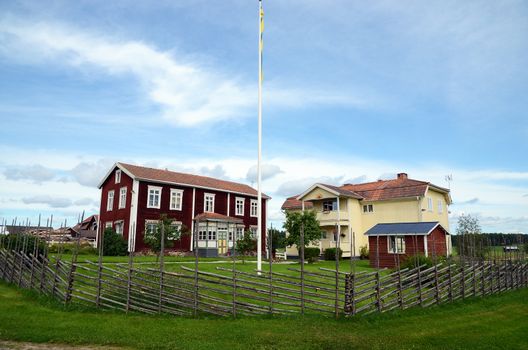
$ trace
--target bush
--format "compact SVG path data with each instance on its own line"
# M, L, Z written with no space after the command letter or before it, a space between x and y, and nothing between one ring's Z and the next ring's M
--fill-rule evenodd
M414 255L407 257L407 259L401 263L401 268L404 269L404 268L413 269L419 266L425 265L427 269L428 268L433 266L433 262L432 259L421 254L417 254L419 255Z
M336 258L336 248L326 248L324 252L324 259L327 260L335 260ZM341 260L343 251L339 248L338 247L339 260L340 258Z
M360 247L360 259L363 260L369 259L369 251L367 245L365 245Z
M116 233L113 228L106 228L104 232L103 247L103 251L105 256L123 256L127 255L127 251L128 245L122 236Z
M14 250L17 246L20 251L24 248L27 253L33 253L36 247L38 251L37 256L44 253L45 244L43 241L32 235L20 234L10 234L5 236L0 240L1 246L5 248L9 247Z
M316 262L320 255L320 249L315 247L305 247L304 252L304 259L311 263Z

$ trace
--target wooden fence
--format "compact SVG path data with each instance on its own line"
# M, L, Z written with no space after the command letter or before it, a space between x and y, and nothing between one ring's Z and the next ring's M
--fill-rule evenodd
M67 303L74 302L102 308L153 314L162 313L185 316L197 316L201 314L211 314L222 316L281 314L304 314L311 313L335 316L365 314L419 306L425 307L468 297L488 295L528 286L528 267L525 261L503 261L457 264L441 264L427 268L403 269L383 274L379 271L350 273L324 269L314 272L291 268L285 273L262 271L253 273L237 271L234 263L232 268L218 267L216 273L200 271L196 268L182 267L182 272L178 273L155 269L133 267L132 257L128 264L105 265L88 261L78 262L76 258L69 262L58 259L50 261L46 256L10 249L0 249L0 275L3 280L23 288L35 290Z

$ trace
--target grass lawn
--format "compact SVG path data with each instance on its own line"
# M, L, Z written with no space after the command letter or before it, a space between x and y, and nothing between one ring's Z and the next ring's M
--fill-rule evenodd
M322 317L258 318L220 319L214 317L197 319L106 312L72 306L66 307L50 299L42 298L31 292L19 290L2 282L0 286L0 339L5 340L53 343L107 345L143 349L376 349L528 349L528 289L514 291L484 298L471 299L428 309L417 308L406 311L336 320Z

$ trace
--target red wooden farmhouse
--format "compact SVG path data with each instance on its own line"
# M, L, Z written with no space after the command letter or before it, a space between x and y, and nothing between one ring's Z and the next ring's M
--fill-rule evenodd
M121 163L116 163L105 176L99 186L101 190L100 221L101 230L111 226L128 241L129 251L140 251L148 249L143 240L145 234L153 233L162 214L166 214L172 221L173 225L188 233L175 242L173 249L180 251L192 251L194 234L197 234L198 251L201 256L215 256L226 254L233 245L234 240L239 240L247 229L257 238L257 191L248 185L202 176L188 174ZM263 195L262 204L262 246L265 247L266 219L266 204L269 197Z
M446 256L448 249L448 241L447 236L450 234L437 222L413 222L409 223L384 223L376 225L366 232L369 239L369 258L371 267L385 267L392 268L403 262L408 258L417 255L421 255L432 257Z

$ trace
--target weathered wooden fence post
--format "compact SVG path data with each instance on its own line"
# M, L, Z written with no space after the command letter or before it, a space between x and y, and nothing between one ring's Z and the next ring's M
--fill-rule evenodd
M159 280L159 294L158 313L162 312L163 295L164 273L164 261L165 239L165 223L163 218L159 221L161 221L161 234L160 232L161 237L159 259L160 264L159 265L159 271L160 275Z
M301 282L301 315L304 315L305 309L305 285L304 276L305 278L304 271L304 260L305 256L304 241L304 221L301 221L300 236L300 260L301 268L300 272Z

